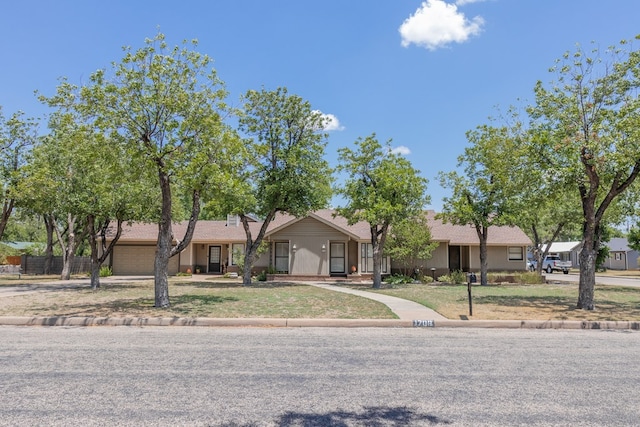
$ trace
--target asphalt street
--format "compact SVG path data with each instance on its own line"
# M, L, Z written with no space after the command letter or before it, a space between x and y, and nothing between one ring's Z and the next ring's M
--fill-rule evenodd
M623 331L507 329L309 328L86 327L27 327L1 326L0 331L0 426L437 426L637 426L640 415L638 354L640 350L640 331Z

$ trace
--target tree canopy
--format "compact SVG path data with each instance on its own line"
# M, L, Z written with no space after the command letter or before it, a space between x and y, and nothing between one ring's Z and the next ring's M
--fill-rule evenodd
M65 81L59 85L57 95L48 99L49 105L73 108L83 117L91 117L95 126L103 131L109 139L124 144L127 154L134 160L135 168L144 175L152 169L156 176L160 197L157 207L159 230L154 270L155 282L155 306L169 307L168 280L168 258L181 252L189 244L200 212L201 198L213 196L220 184L229 176L235 152L239 145L237 135L222 121L227 109L223 102L227 94L213 67L211 58L194 50L198 41L184 42L182 47L168 48L163 34L159 33L152 39L147 39L144 47L136 50L127 47L121 62L112 64L111 74L102 69L91 75L89 83L79 89ZM184 236L174 236L172 229L175 189L176 185L191 196L191 206L188 225Z
M467 133L467 138L471 144L458 159L458 166L463 168L464 175L456 171L439 173L441 185L452 190L452 196L444 198L444 206L440 216L445 221L460 225L471 225L475 228L480 247L481 284L486 286L488 269L487 256L487 244L490 226L513 225L524 198L520 191L525 176L518 172L518 159L522 157L519 127L482 125Z
M243 280L244 285L251 284L251 271L267 228L278 212L282 212L299 217L326 206L331 195L331 170L324 156L327 136L324 132L324 119L321 113L312 109L309 102L296 95L290 94L285 87L270 91L263 88L259 91L251 90L246 93L239 119L239 129L248 136L243 153L243 167L236 170L234 183L226 187L226 198L215 200L225 212L239 215L246 234ZM252 213L263 221L257 235L253 236L249 224Z
M530 107L531 127L548 136L547 140L537 148L547 160L548 169L559 182L568 183L578 192L582 211L582 249L580 253L580 278L578 308L593 310L596 260L601 245L606 215L609 210L632 185L640 172L640 100L637 95L640 87L640 52L634 49L631 41L624 41L603 51L596 47L590 53L578 46L574 52L566 52L551 70L556 76L556 80L548 86L539 81L535 87L535 104Z
M355 150L347 147L339 149L339 160L338 171L347 173L344 185L338 186L337 193L344 196L346 204L336 209L337 213L347 219L350 225L364 220L370 227L373 256L373 286L378 289L381 285L381 270L383 253L390 226L397 224L409 217L415 217L421 214L429 199L426 193L427 180L419 174L418 170L414 169L410 161L399 154L393 152L389 140L384 147L379 143L374 133L366 138L359 138L355 143Z

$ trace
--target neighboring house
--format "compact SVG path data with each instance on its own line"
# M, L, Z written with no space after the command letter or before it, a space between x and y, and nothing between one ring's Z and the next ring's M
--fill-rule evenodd
M370 240L370 226L363 222L350 226L345 218L338 216L334 217L334 211L327 209L313 212L301 219L284 214L278 214L265 233L266 249L254 265L254 272L269 270L292 277L321 278L333 276L346 276L351 273L369 277L373 272L372 246ZM217 274L229 272L238 272L238 256L243 253L246 239L244 229L237 217L230 216L226 221L198 221L190 244L182 253L170 259L169 274L189 270ZM440 243L426 263L427 272L439 275L455 270L479 271L479 244L475 229L470 226L454 226L435 219L435 212L428 210L427 215L431 229L432 240ZM124 226L122 235L115 247L111 258L108 262L115 274L153 274L153 268L158 228L156 224L134 224ZM497 271L521 271L526 269L526 249L531 243L528 237L517 227L492 227L489 231L488 253L489 269ZM383 273L387 274L400 268L387 257L383 261ZM185 222L173 224L174 236L183 236L186 226ZM249 224L254 237L257 233L261 223L256 221Z
M433 251L432 256L426 263L426 270L436 269L432 273L437 277L455 270L480 272L480 251L479 240L474 226L466 226L454 225L435 218L436 214L434 211L426 211L427 217L431 229L432 241L440 243L438 247ZM527 247L531 245L531 240L519 227L499 226L491 226L488 231L487 253L488 252L488 271L525 271L527 262L526 255Z
M638 251L631 249L626 238L612 238L610 241L603 244L609 248L609 256L603 264L603 267L613 270L633 270L638 269Z
M578 268L579 264L579 253L581 249L581 242L577 241L571 241L569 242L555 242L551 243L548 254L551 255L558 255L562 261L572 261L572 268ZM543 252L546 248L546 244L542 246Z

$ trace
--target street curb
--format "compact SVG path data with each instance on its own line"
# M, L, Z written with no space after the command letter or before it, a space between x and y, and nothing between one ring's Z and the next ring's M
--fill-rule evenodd
M640 322L628 321L557 321L519 320L427 320L371 319L296 319L274 318L170 318L153 317L147 318L125 317L73 317L69 316L33 317L15 317L0 317L0 326L77 326L81 327L96 326L193 326L216 327L287 327L291 328L310 327L381 328L488 328L511 329L578 329L601 330L640 330Z

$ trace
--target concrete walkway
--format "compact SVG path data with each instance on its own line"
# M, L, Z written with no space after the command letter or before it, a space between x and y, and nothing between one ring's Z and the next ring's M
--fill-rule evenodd
M355 295L377 301L386 305L402 320L445 320L446 318L435 311L429 308L415 302L395 297L377 293L353 289L320 282L308 282L307 284L329 290Z

